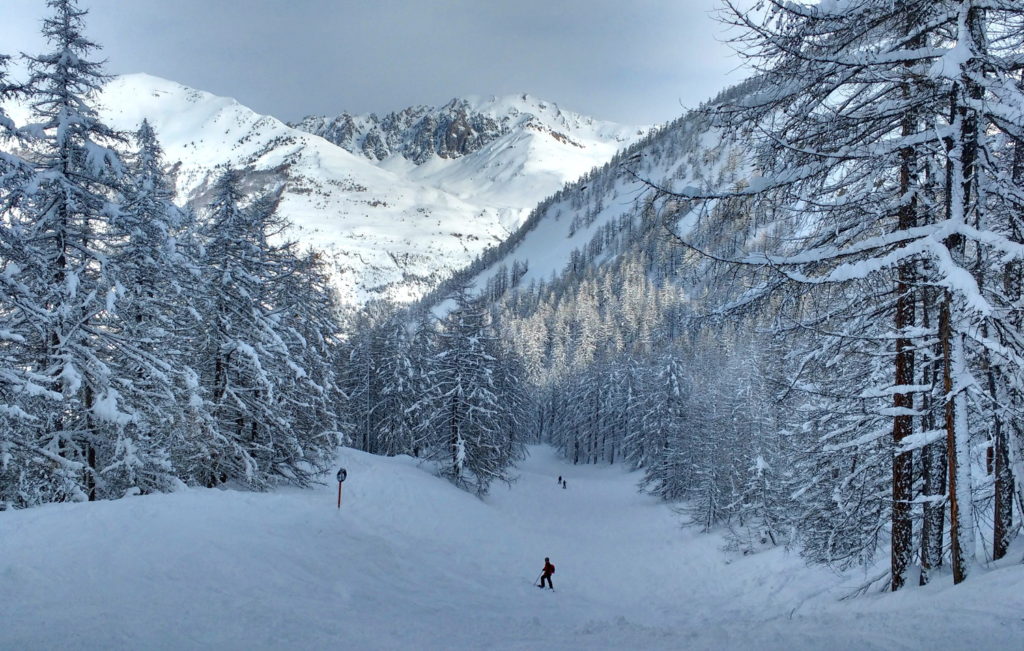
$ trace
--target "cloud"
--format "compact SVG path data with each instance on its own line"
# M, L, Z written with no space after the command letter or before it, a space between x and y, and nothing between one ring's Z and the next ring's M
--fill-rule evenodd
M527 92L583 113L627 123L647 124L671 119L683 111L680 105L694 106L744 75L730 72L739 62L721 40L724 30L709 16L718 0L432 0L290 0L173 0L97 0L82 3L89 10L88 35L103 46L110 73L147 72L221 95L232 96L255 110L293 121L309 113L386 112L414 104L437 104L459 95ZM44 7L40 0L4 0L5 25L0 26L0 42L14 50L42 51L37 31Z

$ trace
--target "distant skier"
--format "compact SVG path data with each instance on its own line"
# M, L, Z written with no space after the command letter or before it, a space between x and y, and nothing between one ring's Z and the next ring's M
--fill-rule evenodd
M543 588L546 579L549 588L553 590L553 585L551 580L551 576L555 571L555 566L551 563L549 558L546 556L544 567L541 576L541 580L538 587Z
M563 489L566 489L567 487L567 481L565 480L563 480L562 485Z
M561 485L563 480L561 476L559 476L558 479L558 484Z

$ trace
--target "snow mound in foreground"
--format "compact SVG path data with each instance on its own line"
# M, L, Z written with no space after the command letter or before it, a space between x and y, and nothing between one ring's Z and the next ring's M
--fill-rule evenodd
M342 510L335 509L336 483L309 490L283 489L267 494L202 489L89 504L51 505L25 511L0 513L0 649L289 649L312 648L383 649L745 649L1019 648L1024 630L1024 567L1011 563L994 571L975 573L966 585L954 588L946 576L933 586L837 602L860 577L840 578L780 550L744 557L721 552L722 538L681 528L670 508L634 491L638 475L616 467L566 466L548 447L533 447L514 487L495 486L485 502L461 492L406 457L386 459L344 448L338 462L348 469ZM546 555L557 565L554 594L533 587ZM558 475L568 478L566 490L555 484Z

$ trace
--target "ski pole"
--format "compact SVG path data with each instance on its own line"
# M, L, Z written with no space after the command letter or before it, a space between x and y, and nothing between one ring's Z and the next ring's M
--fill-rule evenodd
M538 583L540 581L542 574L543 576L543 571L542 571L534 582L535 585L542 586L542 584Z

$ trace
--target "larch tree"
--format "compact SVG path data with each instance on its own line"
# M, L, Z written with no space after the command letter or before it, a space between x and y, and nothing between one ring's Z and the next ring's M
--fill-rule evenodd
M26 235L16 216L32 181L33 171L30 163L12 151L0 149L0 258L3 266L0 272L0 397L0 510L42 502L46 486L41 484L48 461L45 452L37 447L38 439L34 434L34 404L42 397L44 401L59 399L59 395L49 390L47 377L31 370L35 364L35 352L28 347L33 342L39 343L33 325L44 317L33 289L19 278L26 265ZM26 138L0 106L0 142L5 146L25 146ZM21 94L18 86L9 82L6 76L7 56L0 56L0 102Z
M312 423L296 419L311 402L327 391L300 363L308 339L288 323L295 296L287 296L292 275L298 271L291 243L275 244L270 240L286 227L276 213L280 193L261 196L249 202L242 192L239 171L227 171L218 179L203 229L205 236L203 276L208 291L203 299L202 379L209 396L209 408L215 421L215 438L207 443L207 484L217 484L234 478L256 488L268 487L277 478L304 485L327 466L336 440L333 422Z
M73 0L49 0L52 15L43 22L42 32L54 49L49 53L29 58L31 73L28 89L33 124L27 127L33 134L31 159L35 173L32 187L9 223L25 234L22 266L13 278L23 286L37 340L25 344L36 353L30 364L31 372L48 378L47 390L62 399L36 403L32 445L53 461L47 472L45 501L84 499L96 500L102 492L100 473L112 450L108 426L128 423L134 416L122 409L121 393L104 352L117 346L104 322L117 305L117 274L107 255L111 235L105 225L118 210L116 199L123 186L126 166L112 146L123 138L99 119L89 99L104 81L100 63L88 57L98 47L83 35L83 12Z
M493 480L511 482L510 468L523 456L523 444L508 430L509 418L505 415L509 407L498 393L500 354L496 339L489 325L487 311L471 301L464 287L453 298L456 304L438 333L437 351L431 360L425 376L429 389L417 410L424 418L420 425L423 430L430 457L438 461L441 473L457 485L470 488L478 495L486 494Z
M182 335L199 325L188 309L193 299L193 274L197 273L196 263L184 254L189 249L177 247L177 237L186 221L184 212L172 202L174 192L166 175L161 147L151 126L144 120L135 136L136 151L127 162L127 174L117 210L112 213L109 225L111 240L108 258L119 273L113 290L117 297L116 309L107 313L107 332L119 344L108 356L110 366L117 369L119 391L133 416L129 422L115 424L114 458L103 471L106 481L124 491L165 491L180 482L181 470L174 467L171 456L193 426L180 406L193 400L190 381L195 375L188 363L190 340Z

